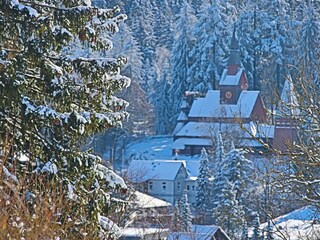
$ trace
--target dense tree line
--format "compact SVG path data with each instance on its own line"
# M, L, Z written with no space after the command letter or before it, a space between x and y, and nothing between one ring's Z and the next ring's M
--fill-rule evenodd
M205 92L209 89L216 88L228 56L228 45L235 28L242 54L242 63L246 69L249 82L249 88L261 90L267 107L273 109L275 96L280 92L285 80L290 73L295 79L297 75L296 69L303 65L307 70L307 74L311 76L318 82L317 74L319 57L319 37L317 33L319 26L319 4L315 1L301 1L279 0L255 1L248 0L240 1L224 1L220 0L204 1L189 0L179 1L168 0L164 1L151 0L141 1L136 0L124 1L112 1L96 0L96 4L104 6L108 5L119 4L129 16L128 24L132 31L132 35L138 44L142 62L139 72L137 81L143 90L151 108L155 108L154 113L154 126L149 128L160 134L171 133L179 112L184 91L196 91ZM167 89L169 93L164 95L158 91L159 87ZM162 109L166 109L167 114L163 114Z

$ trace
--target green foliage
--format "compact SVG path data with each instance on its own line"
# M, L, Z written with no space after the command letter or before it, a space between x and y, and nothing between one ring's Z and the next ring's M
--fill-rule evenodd
M100 9L92 7L85 1L67 0L27 1L5 0L0 3L0 119L0 134L1 168L6 169L1 175L8 179L8 169L19 178L23 176L43 175L45 181L61 182L63 186L59 191L71 205L72 211L63 212L63 221L77 222L72 230L84 234L90 230L91 239L98 237L101 232L99 223L101 214L111 211L110 190L126 187L123 181L110 170L101 165L101 159L86 152L81 152L80 147L84 140L93 133L114 126L120 125L122 120L128 116L125 110L127 103L123 100L116 98L113 94L130 85L130 79L119 75L121 66L126 62L125 58L112 59L99 57L99 51L107 52L112 46L109 36L118 30L118 24L127 17L118 13L120 9ZM29 190L35 194L42 194L36 186L30 185ZM85 48L90 54L83 55L81 48ZM23 155L28 161L20 161ZM90 57L91 54L98 57Z

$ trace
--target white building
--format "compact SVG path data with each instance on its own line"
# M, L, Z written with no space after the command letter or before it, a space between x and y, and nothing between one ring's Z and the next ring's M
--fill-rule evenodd
M165 160L133 160L130 164L128 170L128 176L132 182L139 183L145 183L144 187L144 191L150 195L169 202L175 204L176 200L180 198L184 190L185 180L188 176L185 161Z
M189 202L194 203L196 199L196 180L198 175L200 163L199 161L171 160L132 160L128 169L128 176L131 181L135 183L143 183L143 190L150 195L174 204L179 200L185 189L187 191Z

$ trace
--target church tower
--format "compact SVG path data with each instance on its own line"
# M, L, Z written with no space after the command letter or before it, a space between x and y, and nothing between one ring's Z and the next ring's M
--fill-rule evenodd
M241 58L239 46L236 36L235 28L234 27L233 35L231 40L230 49L230 53L226 69L223 72L221 79L219 83L220 95L220 104L237 104L240 95L242 91L246 91L248 88L248 81L243 67L241 63Z
M290 76L286 81L283 88L279 105L278 104L277 115L275 121L275 131L273 145L274 148L282 152L286 152L287 150L296 138L296 122L293 120L300 114L300 110L298 108L298 104L296 96L294 90L294 85Z

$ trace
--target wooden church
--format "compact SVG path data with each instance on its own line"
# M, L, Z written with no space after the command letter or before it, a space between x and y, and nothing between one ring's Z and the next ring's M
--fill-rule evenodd
M173 154L182 154L191 155L200 154L202 147L209 148L213 147L215 136L219 133L233 140L237 147L258 149L262 150L267 145L275 147L275 143L280 150L284 151L286 147L286 141L289 142L293 140L295 130L292 126L292 122L285 118L278 118L275 124L271 124L272 120L268 118L268 114L260 95L260 91L256 91L248 90L248 82L245 71L241 63L240 52L237 40L234 33L231 41L230 50L230 54L227 65L222 74L217 90L210 90L204 95L194 92L186 92L184 100L174 133L174 143L172 149ZM287 95L292 93L287 92Z

